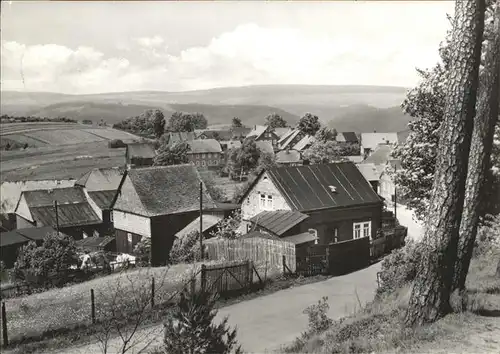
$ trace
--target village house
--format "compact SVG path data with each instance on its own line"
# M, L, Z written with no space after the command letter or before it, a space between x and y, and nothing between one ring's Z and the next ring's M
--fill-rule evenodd
M396 193L395 172L401 168L401 164L400 160L396 159L392 159L387 162L385 166L383 166L382 171L380 176L379 195L389 202L394 203L396 197Z
M231 140L243 140L252 130L252 128L244 126L240 127L231 127L231 129L230 130L232 135Z
M164 140L166 144L172 144L184 142L188 142L196 139L196 133L194 132L166 132L162 137Z
M206 168L210 169L217 168L224 163L222 149L220 144L217 140L213 139L199 139L188 142L190 149L187 154L190 162L191 162L198 167Z
M207 129L200 131L196 139L214 139L218 141L227 141L232 140L232 134L231 130L227 129Z
M191 222L199 215L200 201L200 187L201 179L196 167L190 164L162 166L128 170L123 176L117 193L113 202L113 218L115 230L117 252L131 253L142 237L150 237L152 246L151 255L151 262L154 266L166 264L176 234ZM203 209L212 209L217 207L203 184Z
M360 152L362 156L367 157L372 153L373 153L380 144L396 146L398 143L398 133L379 133L376 132L372 133L361 133L361 139Z
M285 211L289 212L283 226L292 227L285 232L297 234L314 231L317 236L319 244L326 244L366 237L374 237L381 226L381 217L383 202L355 165L350 162L340 162L336 163L273 168L268 170L262 171L241 199L242 219L248 230L264 216L270 212ZM283 217L280 213L270 214L277 219Z
M284 135L288 134L293 131L293 128L287 127L276 127L278 128L274 128L274 132L280 140Z
M72 237L76 240L91 236L98 236L106 230L107 225L104 225L101 219L90 205L84 192L81 187L76 186L74 187L49 190L23 191L16 208L17 226L18 229L33 227L49 226L59 230L63 233ZM54 206L57 201L57 208Z
M126 153L126 164L128 169L133 168L147 167L153 165L153 161L156 155L156 152L153 144L149 143L131 143L127 144Z
M122 169L114 167L112 168L97 168L88 172L75 182L75 186L78 186L82 188L90 205L102 221L103 225L103 232L107 235L113 234L113 223L111 206L115 195L117 191L124 172Z
M257 147L261 152L269 154L274 155L274 148L271 141L257 141L255 142Z
M302 164L302 157L300 152L296 150L285 149L280 151L276 154L276 163L283 166L297 166Z
M308 135L304 135L293 147L293 149L302 153L310 147L315 141L315 140L314 136Z
M222 151L228 151L232 149L237 149L241 147L242 145L242 143L238 140L230 140L228 141L220 141L220 143Z
M282 150L289 148L291 148L299 142L305 135L303 132L298 129L294 129L292 130L291 130L287 133L281 136L277 144L279 149Z
M33 241L39 246L42 242L44 237L50 233L57 232L50 226L46 227L32 227L3 232L0 235L0 260L3 261L7 269L12 268L18 256L19 249L23 246Z
M355 132L339 132L336 137L336 141L339 143L352 144L359 144L359 140L358 137Z
M272 145L272 146L276 146L278 142L279 138L274 131L274 129L268 126L259 125L255 125L253 130L249 132L246 138L251 138L255 139L256 142L261 141L270 141Z

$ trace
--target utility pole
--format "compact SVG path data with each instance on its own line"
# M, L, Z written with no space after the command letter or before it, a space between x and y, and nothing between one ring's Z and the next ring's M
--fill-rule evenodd
M201 259L199 260L203 260L203 225L202 221L203 213L203 182L200 182L200 211L199 209L200 215L200 228L199 233L200 251Z
M54 201L55 214L56 218L56 230L59 237L60 234L59 230L59 226L58 209L58 202L56 201Z
M397 195L396 178L396 174L397 166L395 162L394 164L394 200L394 212L395 222L397 219Z

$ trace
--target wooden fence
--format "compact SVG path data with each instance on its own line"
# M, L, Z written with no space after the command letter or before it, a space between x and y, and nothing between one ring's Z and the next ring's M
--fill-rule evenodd
M241 261L212 265L202 265L201 274L201 287L202 289L216 292L223 296L236 293L237 292L245 292L251 289L253 285L253 277L254 269L253 262L249 260Z
M376 238L371 241L371 246L370 253L372 258L377 259L388 253L392 252L392 250L400 248L404 245L404 241L407 235L407 228L403 226L394 226L396 227L382 229L383 233L383 236Z
M244 261L249 260L253 262L256 268L261 269L265 265L266 269L277 269L281 272L283 269L283 256L285 256L287 266L291 272L295 272L296 268L296 263L295 244L285 241L255 238L239 240L213 239L206 241L206 254L209 260L226 261L230 262L235 261Z

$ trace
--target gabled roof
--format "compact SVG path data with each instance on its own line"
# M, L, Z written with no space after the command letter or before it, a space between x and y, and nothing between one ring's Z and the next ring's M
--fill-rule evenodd
M274 128L274 133L280 138L289 133L293 130L292 128L288 127L280 128L279 126L278 128Z
M254 223L266 229L276 235L280 236L309 217L308 215L301 213L297 211L283 210L278 210L276 211L264 211L251 218L250 222Z
M356 165L365 178L370 182L380 181L380 176L383 170L379 167L372 163L361 163Z
M30 241L38 241L43 239L47 234L55 231L52 227L48 226L38 227L19 229L7 232L2 232L0 235L0 246L2 247L15 244L21 244L26 243Z
M361 133L361 144L364 149L368 148L373 150L380 144L387 144L387 142L390 144L398 144L398 134L390 132L388 133Z
M263 152L271 154L274 154L274 148L271 142L269 141L256 141L256 146Z
M219 216L209 215L202 215L202 232L205 232L216 226L223 218ZM175 235L178 238L182 238L188 235L193 232L199 232L200 224L200 218L199 216L184 228Z
M124 171L117 167L113 167L109 168L96 168L88 172L75 182L75 185L85 187L89 191L99 191L114 190L118 189Z
M246 137L252 130L252 128L246 127L232 127L231 129L232 137L236 137L234 136L241 137Z
M339 142L358 143L358 138L355 132L341 132L337 134L337 139L335 139Z
M87 201L86 197L83 191L80 187L70 187L68 188L48 189L42 190L24 191L22 193L27 203L28 207L53 206L55 201L57 201L59 206L65 204L86 203Z
M290 166L273 168L262 172L244 196L253 188L264 172L268 175L292 209L300 211L309 211L333 208L354 206L371 203L379 203L381 200L372 187L352 162L340 162L336 163L308 165L304 166Z
M366 158L363 162L366 163L372 163L377 165L381 165L386 164L390 159L391 161L391 155L394 150L394 146L388 145L378 145L371 155Z
M95 202L100 209L105 210L111 209L113 200L115 195L117 192L117 190L110 190L104 191L92 191L88 192L89 197Z
M185 142L190 141L196 139L196 133L194 132L168 132L166 137L167 139L167 143L170 144L181 142Z
M301 134L301 131L298 129L294 129L294 130L290 132L290 133L283 136L278 142L280 148L283 149L287 148L292 141L297 137L297 135Z
M279 163L297 163L301 161L301 155L299 151L293 150L280 150L276 155L276 162Z
M222 130L211 129L207 129L202 131L198 133L197 139L201 139L199 137L203 135L206 139L227 140L231 140L233 136L232 132L228 129Z
M311 144L313 144L315 140L314 136L309 135L305 135L297 144L294 145L293 149L301 152L308 148Z
M133 169L126 172L122 180L119 191L116 196L113 208L125 212L129 212L149 217L161 215L177 214L199 210L199 185L201 181L201 177L195 167L191 164L182 164L184 165L163 166L159 166L137 169ZM204 184L203 185L203 209L212 209L217 207L213 201Z
M247 134L247 138L251 137L255 137L257 139L265 133L268 128L268 126L262 125L257 125Z
M127 153L129 158L139 158L150 159L155 157L156 153L153 144L147 143L130 143L132 144L127 144Z
M213 139L197 139L188 142L190 149L189 153L211 153L213 152L218 153L222 152L221 146L219 142L217 140Z

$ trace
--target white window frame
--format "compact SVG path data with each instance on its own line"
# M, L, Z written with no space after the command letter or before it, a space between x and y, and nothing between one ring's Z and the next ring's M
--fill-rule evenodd
M202 160L201 162L201 166L206 166L206 164L205 160Z
M273 210L273 196L269 194L259 193L259 204L261 209L264 210Z
M369 237L371 241L372 238L371 231L372 230L371 225L371 220L367 220L369 221L354 222L353 225L353 239L357 239L365 237Z
M272 210L273 208L273 196L271 195L267 195L266 202L266 207L269 209L267 210Z

